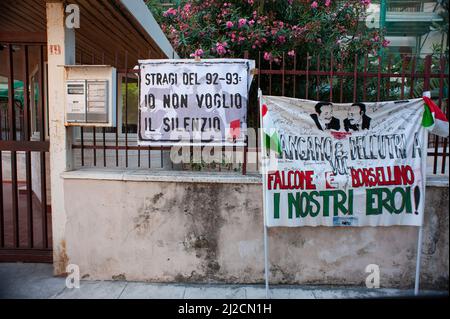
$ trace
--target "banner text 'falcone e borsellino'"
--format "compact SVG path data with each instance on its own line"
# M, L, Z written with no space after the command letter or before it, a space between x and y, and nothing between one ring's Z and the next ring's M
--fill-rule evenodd
M263 151L270 155L265 164L265 193L266 225L271 226L359 226L422 225L424 210L426 132L422 124L424 104L422 98L406 101L367 103L339 104L270 96L262 96L260 100L264 135Z

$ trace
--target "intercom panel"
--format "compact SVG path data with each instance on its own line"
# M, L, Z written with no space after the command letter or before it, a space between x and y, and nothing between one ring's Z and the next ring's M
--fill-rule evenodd
M116 125L116 73L116 69L110 66L86 65L75 65L73 66L65 66L66 76L66 115L65 124L68 126L90 126L113 127Z

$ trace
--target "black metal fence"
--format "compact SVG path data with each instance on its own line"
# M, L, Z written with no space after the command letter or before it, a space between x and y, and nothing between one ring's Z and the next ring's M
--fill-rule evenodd
M444 58L430 55L423 57L408 54L373 57L367 54L362 56L356 55L352 58L334 55L310 56L289 56L285 54L277 61L265 61L262 54L255 56L257 70L251 89L248 108L248 127L259 128L259 120L257 100L257 88L261 88L264 94L318 100L325 100L342 103L360 101L378 101L414 98L422 96L423 91L430 90L435 101L444 112L448 114L448 61ZM259 148L255 147L233 148L235 155L243 161L236 163L227 162L207 164L197 163L190 163L175 167L168 159L169 147L142 147L137 145L138 71L132 68L138 61L128 61L125 51L120 62L117 53L115 65L118 69L118 103L116 129L84 128L75 131L75 142L73 146L76 165L80 167L116 167L137 169L142 168L221 171L239 171L245 174L249 171L258 170L258 165L248 166L246 160L251 152L254 159L258 157ZM429 156L433 166L432 170L434 174L447 174L448 139L430 135L429 144ZM87 61L80 55L79 61ZM99 58L92 56L93 63Z

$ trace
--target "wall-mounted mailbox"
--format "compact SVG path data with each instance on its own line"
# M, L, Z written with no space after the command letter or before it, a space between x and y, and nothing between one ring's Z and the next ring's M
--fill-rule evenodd
M116 69L110 66L96 65L73 65L69 66L65 66L66 76L66 109L65 126L89 126L114 127L116 123L115 114L116 116Z

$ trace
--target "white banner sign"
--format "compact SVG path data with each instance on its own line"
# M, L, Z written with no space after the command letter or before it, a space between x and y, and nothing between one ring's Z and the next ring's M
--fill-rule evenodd
M260 101L263 129L263 152L270 158L264 161L265 218L268 226L357 226L422 225L425 200L426 131L422 126L423 104L422 98L408 101L342 104L269 96L262 96Z
M140 97L138 139L138 145L171 145L175 143L192 145L206 143L213 145L236 145L243 144L246 130L248 92L251 81L251 71L254 67L254 61L241 59L208 59L200 61L188 60L140 60Z

